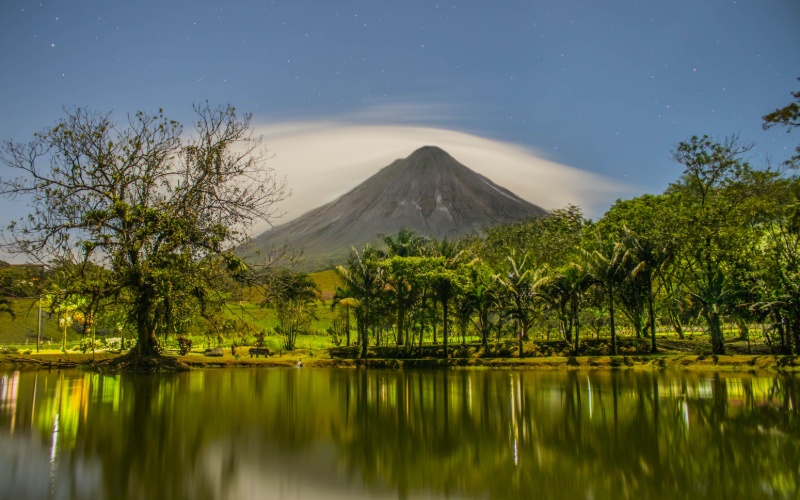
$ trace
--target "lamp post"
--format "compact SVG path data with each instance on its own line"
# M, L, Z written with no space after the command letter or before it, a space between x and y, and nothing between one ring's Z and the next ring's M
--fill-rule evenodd
M63 316L64 329L64 333L62 349L66 354L67 332L67 315L68 309L66 306L66 299L65 302L62 306L64 317ZM59 291L64 295L67 291L63 289Z
M37 333L37 353L39 353L41 346L41 335L42 319L41 296L37 299L38 306L38 310Z

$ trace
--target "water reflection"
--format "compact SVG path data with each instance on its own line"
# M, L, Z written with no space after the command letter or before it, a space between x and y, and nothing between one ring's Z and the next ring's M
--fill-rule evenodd
M793 498L800 484L800 433L797 377L736 375L684 375L628 372L527 372L311 370L279 369L194 372L162 377L108 376L78 372L7 372L0 377L0 492L9 498L364 498L471 497L516 498L535 494L546 497L700 497L704 496Z

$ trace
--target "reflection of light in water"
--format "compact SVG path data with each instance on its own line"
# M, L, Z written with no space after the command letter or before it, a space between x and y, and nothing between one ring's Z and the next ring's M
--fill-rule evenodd
M592 389L591 382L588 375L587 376L587 383L588 387L587 394L588 403L589 415L591 421L593 416L592 394Z
M511 417L511 433L514 438L513 447L514 464L517 465L519 459L518 454L517 441L519 434L518 410L521 410L521 384L519 380L519 374L510 374L510 393ZM517 386L515 387L515 381Z
M468 377L470 378L467 378L467 384L468 410L471 415L473 411L473 394L472 381L472 377Z
M688 431L689 425L689 413L688 404L685 398L684 398L681 403L683 416L683 419L687 429Z
M9 375L5 374L0 379L0 410L6 410L11 414L10 434L14 434L16 419L16 407L19 379L19 371L15 371Z
M52 441L50 453L50 473L51 493L55 495L56 478L57 466L56 459L58 448L59 417L58 413L55 415L52 433Z
M518 465L518 455L517 440L515 437L514 444L514 464L517 465Z

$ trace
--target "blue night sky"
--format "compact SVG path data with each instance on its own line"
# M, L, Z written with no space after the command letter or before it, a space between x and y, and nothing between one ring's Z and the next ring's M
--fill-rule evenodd
M605 185L601 194L566 196L564 202L587 199L589 215L600 216L614 199L662 190L681 173L668 154L677 142L701 133L721 137L736 133L757 143L751 161L762 165L768 156L777 164L790 157L799 135L761 128L761 116L791 101L790 92L800 87L800 4L797 0L551 1L231 1L7 1L0 8L0 51L3 67L1 139L26 140L59 117L62 107L83 106L114 113L120 119L132 111L164 109L168 117L189 122L192 102L230 103L253 114L275 158L276 173L287 176L295 198L290 218L339 194L396 157L408 156L418 146L457 134L465 156L453 155L469 166L467 146L485 150L482 172L536 203L555 209L561 199L543 203L533 198L540 169L525 170L525 156L543 158L554 171L567 166L597 175L557 177L565 190ZM305 182L325 175L296 175L311 166L302 163L326 164L341 181L328 197ZM515 150L520 186L503 181L503 155L491 160L492 145ZM382 138L403 140L384 151L365 151L380 146ZM17 208L3 201L3 226ZM319 154L291 160L299 147ZM351 165L371 164L358 172Z

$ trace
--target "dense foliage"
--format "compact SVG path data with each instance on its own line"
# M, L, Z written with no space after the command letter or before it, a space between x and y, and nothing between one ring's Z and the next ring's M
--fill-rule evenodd
M699 329L708 335L712 353L725 353L726 329L745 341L756 324L774 353L800 352L800 181L790 171L797 158L788 159L779 170L751 165L746 156L753 146L735 137L694 136L672 148L672 157L683 171L664 193L617 201L599 221L586 220L579 207L569 206L519 224L494 227L485 234L453 242L439 242L404 230L384 238L383 245L354 250L348 262L335 270L340 280L330 304L336 316L328 331L334 344L359 345L363 357L369 345L394 344L407 356L429 344L440 345L445 357L456 344L477 338L486 354L513 339L524 356L524 341L562 339L576 353L587 336L610 339L610 353L617 353L620 331L657 351L659 336L669 332L680 338ZM240 344L260 329L260 345L266 330L252 327L244 314L236 320L223 310L232 303L269 305L278 317L271 330L281 336L281 348L293 349L299 335L308 333L320 290L309 276L275 268L258 274L232 251L254 221L271 217L271 204L284 196L283 186L262 163L258 141L249 136L250 116L239 118L233 108L198 107L194 138L183 140L180 125L158 115L137 114L122 128L105 116L78 109L27 144L5 143L1 160L23 175L1 181L2 193L28 201L34 213L12 224L9 248L47 266L0 266L0 285L5 296L34 298L64 319L65 346L68 321L78 320L82 334L93 334L99 327L122 336L128 330L136 337L138 354L156 354L166 339L189 335L202 317L207 338L241 336ZM796 102L764 117L766 126L798 127ZM0 302L0 312L14 313L11 301Z

